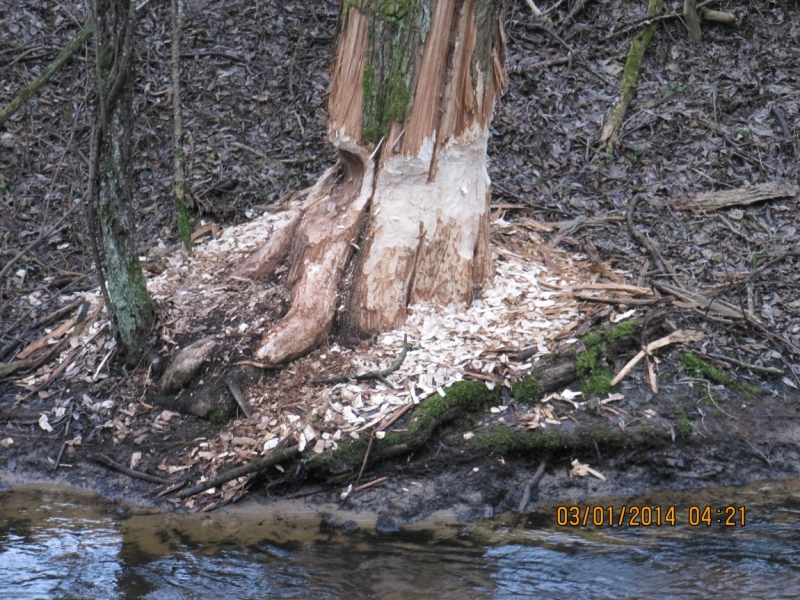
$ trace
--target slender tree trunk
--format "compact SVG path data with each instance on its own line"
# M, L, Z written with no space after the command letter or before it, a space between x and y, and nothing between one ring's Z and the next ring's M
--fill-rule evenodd
M493 263L489 248L489 180L486 168L488 130L494 104L505 81L504 0L348 0L342 3L329 109L329 136L340 153L339 166L326 173L311 193L295 235L282 236L288 244L275 244L258 255L263 264L274 265L281 255L290 259L289 283L293 286L293 305L283 321L266 333L257 357L272 362L282 362L310 350L328 334L337 308L344 300L343 327L356 334L372 333L402 324L409 303L425 301L466 306L493 275ZM357 261L348 290L341 291L340 280L354 251Z
M153 323L154 316L138 257L135 240L135 223L130 166L132 146L132 96L134 71L133 38L134 9L130 0L92 0L95 29L97 104L97 133L98 137L96 181L98 215L111 319L128 364L136 364L148 348L148 336Z
M185 186L186 178L185 157L183 147L183 139L184 135L183 124L181 87L180 81L181 65L180 52L184 18L184 0L172 0L171 4L172 20L172 52L171 59L172 81L173 118L174 160L174 192L175 196L174 201L177 214L177 220L179 236L187 253L191 254L191 233L187 208Z

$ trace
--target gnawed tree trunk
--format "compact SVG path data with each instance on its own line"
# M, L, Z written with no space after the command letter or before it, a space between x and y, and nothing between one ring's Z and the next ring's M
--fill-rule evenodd
M493 273L489 242L489 180L486 168L488 128L496 98L505 82L503 17L506 3L493 0L347 0L342 6L329 106L329 136L341 154L339 164L326 173L309 196L302 216L288 223L296 232L280 235L244 266L239 273L269 274L285 256L292 262L288 279L293 291L293 305L284 319L266 334L256 356L270 363L282 362L306 353L325 338L334 320L341 277L356 251L354 274L344 295L346 307L343 326L358 335L395 327L404 321L408 304L420 301L467 306Z
M148 336L153 323L154 314L141 269L135 242L135 224L130 166L132 151L133 31L134 9L130 0L93 0L92 9L95 25L97 105L97 120L93 152L94 165L92 169L95 179L91 187L97 197L99 228L103 251L102 259L108 296L108 308L114 328L128 364L135 366L148 348Z

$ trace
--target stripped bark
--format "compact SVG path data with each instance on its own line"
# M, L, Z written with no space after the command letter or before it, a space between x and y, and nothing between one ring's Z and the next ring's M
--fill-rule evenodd
M356 0L343 5L329 105L329 136L340 152L340 165L326 173L312 191L301 216L293 220L263 249L239 268L240 275L259 276L270 274L286 255L290 260L289 282L293 290L293 305L284 320L266 333L256 357L274 364L304 354L325 338L334 320L338 285L353 250L359 251L347 297L344 327L356 336L397 326L404 321L409 302L469 305L476 289L487 283L493 272L489 243L489 180L486 168L488 128L495 100L505 82L505 42L502 23L506 3L487 0L410 0L392 5L374 0Z

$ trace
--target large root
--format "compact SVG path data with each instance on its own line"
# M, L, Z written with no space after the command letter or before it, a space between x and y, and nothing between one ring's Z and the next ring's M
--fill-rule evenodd
M339 166L328 170L310 193L302 216L296 217L259 252L242 266L239 272L249 276L266 275L272 272L288 254L291 262L288 283L292 288L292 307L282 321L264 335L261 346L256 353L257 358L270 363L282 363L305 354L324 340L332 324L335 312L338 285L360 230L365 210L372 195L374 164L366 150L348 138L338 140L341 158Z

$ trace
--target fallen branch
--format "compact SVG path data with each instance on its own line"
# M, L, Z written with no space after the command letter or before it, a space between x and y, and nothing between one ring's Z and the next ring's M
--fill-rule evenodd
M783 375L785 371L772 367L766 367L755 365L722 355L707 353L707 356L738 366L751 370L772 375Z
M406 357L408 351L411 347L407 342L407 336L404 335L403 348L395 361L387 369L360 374L351 374L326 378L311 379L311 383L317 385L345 383L351 381L378 380L394 390L394 386L386 377L399 369Z
M670 303L674 298L667 296L659 298L640 299L621 297L593 296L589 294L584 294L576 293L572 296L576 299L585 301L634 306L646 306Z
M645 53L658 26L658 22L652 22L647 25L638 33L633 38L624 69L622 77L620 96L616 104L612 107L601 134L600 147L612 153L614 143L621 127L626 112L636 92L637 81L642 67ZM663 0L649 0L646 15L651 16L661 12L663 7Z
M694 330L681 330L673 332L669 335L654 341L649 344L625 365L609 383L613 386L620 382L632 369L640 360L646 356L650 356L654 350L675 343L697 342L702 340L705 336L702 332Z
M651 283L659 289L690 303L697 305L697 307L724 317L736 319L746 319L752 322L756 322L755 317L752 313L743 309L721 300L713 299L699 293L692 292L681 287L674 286L667 284L654 281Z
M612 291L627 292L633 294L651 296L655 293L651 290L653 289L643 287L627 285L625 284L604 283L600 284L591 284L577 285L565 288L560 288L561 291L567 292L571 292L579 290L608 291Z
M62 350L70 339L68 337L57 344L48 352L43 356L39 358L21 360L17 360L7 364L0 364L0 379L8 376L18 371L27 370L34 370L48 361Z
M772 182L753 186L747 186L733 190L703 193L689 199L679 200L673 206L679 210L692 210L693 212L714 211L732 206L743 206L758 202L785 197L796 197L796 186L790 182Z
M44 70L36 79L23 88L17 95L0 113L0 124L4 123L9 118L35 93L57 73L66 63L83 45L92 35L94 29L92 17L88 17L82 29L71 38L58 55Z
M115 461L103 454L98 454L93 457L95 461L107 466L131 477L154 483L163 485L172 483L169 480L142 472L131 469Z
M355 487L352 491L354 493L367 489L373 486L388 480L388 476L384 476L368 482L359 486Z
M40 243L42 239L46 238L59 228L60 225L82 204L76 203L53 225L45 231L40 232L39 236L16 254L0 271L0 281L3 277L19 259Z
M683 19L683 11L679 12L674 12L666 15L650 16L643 18L628 25L622 30L609 34L612 38L624 35L641 27L663 21L674 19ZM696 5L697 9L719 2L721 0L706 0L706 1Z
M276 449L267 456L228 471L212 479L200 483L180 493L177 498L184 499L202 492L242 476L252 473L260 471L268 467L292 458L299 454L298 446L294 445L283 450Z
M734 14L726 12L708 9L704 9L699 12L703 19L709 21L731 26L736 25L738 20Z

